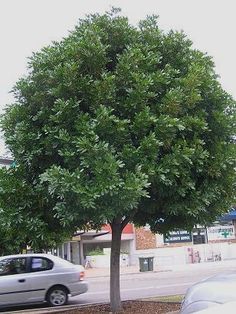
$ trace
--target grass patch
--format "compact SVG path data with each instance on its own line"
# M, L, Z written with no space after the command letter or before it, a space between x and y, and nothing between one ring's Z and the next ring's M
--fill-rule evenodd
M160 296L148 298L142 299L142 300L146 301L150 301L167 302L182 302L182 300L184 296L185 295L171 295L167 296Z

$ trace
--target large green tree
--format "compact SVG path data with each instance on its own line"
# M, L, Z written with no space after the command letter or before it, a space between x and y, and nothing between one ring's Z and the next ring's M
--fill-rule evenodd
M110 223L112 230L111 266L110 292L112 311L120 309L119 257L122 230L129 221L142 225L149 224L152 230L164 233L177 228L190 228L195 224L207 224L227 209L232 200L235 180L235 147L232 142L235 131L235 103L219 84L212 59L204 53L192 48L192 44L182 32L171 31L166 33L159 29L157 17L152 16L140 22L137 27L130 25L127 18L119 15L114 11L101 15L91 15L80 21L73 31L60 42L55 42L30 57L28 74L17 82L14 88L16 102L8 106L2 120L6 143L22 171L22 176L35 195L42 195L44 202L34 202L34 213L55 218L61 223L62 230L86 227L98 228L105 223Z

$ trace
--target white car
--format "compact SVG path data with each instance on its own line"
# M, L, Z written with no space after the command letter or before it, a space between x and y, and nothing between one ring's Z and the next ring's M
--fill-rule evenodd
M195 284L189 288L186 294L182 303L181 310L181 314L188 314L197 312L206 309L211 308L216 310L220 304L223 304L236 301L236 272L226 272L228 273L219 274L201 281ZM205 313L205 311L202 312ZM221 312L224 313L224 311Z
M0 257L0 306L5 306L46 302L51 306L56 306L65 305L68 300L68 295L73 296L85 293L88 289L88 285L84 278L84 269L82 266L73 264L56 256L48 254L19 254Z

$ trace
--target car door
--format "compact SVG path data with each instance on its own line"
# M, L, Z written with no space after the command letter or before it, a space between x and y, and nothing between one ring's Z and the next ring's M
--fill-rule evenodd
M17 258L8 258L0 260L0 306L3 305L25 303L29 301L31 294L29 282L27 279L27 258L23 257Z
M30 258L29 269L30 273L29 280L29 285L32 292L30 302L41 302L45 300L45 296L48 289L51 285L51 274L53 266L53 262L48 258L39 256L34 256Z

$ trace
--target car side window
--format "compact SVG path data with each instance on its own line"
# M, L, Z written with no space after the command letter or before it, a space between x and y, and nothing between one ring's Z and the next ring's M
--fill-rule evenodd
M25 273L26 271L26 258L10 258L0 261L0 276L3 276L16 274Z
M33 257L31 261L31 271L33 272L44 271L49 270L53 268L53 263L50 259L41 257Z

